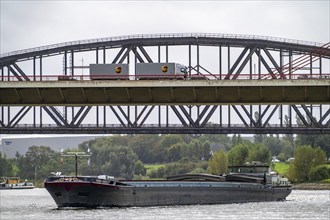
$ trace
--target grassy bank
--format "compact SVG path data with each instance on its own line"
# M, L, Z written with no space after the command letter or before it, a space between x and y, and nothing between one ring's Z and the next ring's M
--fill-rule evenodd
M151 172L156 172L159 168L164 167L165 167L165 164L145 164L144 166L146 169L147 174L145 175L149 176Z
M319 182L313 182L297 183L293 183L293 189L300 190L330 190L330 179L326 179ZM287 174L290 164L286 163L275 163L272 168L275 171L280 175L287 176ZM326 165L330 167L330 164Z
M289 164L287 163L275 163L273 167L272 165L272 169L278 173L280 175L284 175L285 177L289 168Z

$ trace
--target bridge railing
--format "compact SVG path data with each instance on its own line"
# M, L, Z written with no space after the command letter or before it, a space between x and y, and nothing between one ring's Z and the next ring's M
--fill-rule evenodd
M72 41L54 44L38 47L26 49L5 53L0 54L0 58L23 54L33 52L37 52L56 48L60 48L69 46L89 44L95 43L110 42L126 40L135 39L146 39L153 38L151 39L164 38L176 38L193 37L197 39L200 38L218 38L241 39L249 39L258 40L273 41L283 43L288 43L300 45L315 46L322 46L322 44L317 42L297 40L267 36L251 35L232 34L212 33L166 33L162 34L151 34L129 35L119 36L93 39Z
M105 75L93 75L93 78L99 80L143 80L147 79L154 80L207 80L224 80L226 74L207 74L193 75L184 79L183 79L181 75L178 79L175 75L163 75L159 76L158 74L153 75L147 74L149 75L137 75L139 76L131 75L127 76ZM10 81L22 81L27 79L30 81L89 81L93 80L90 75L76 75L72 76L66 75L45 75L39 76L27 75L23 77L9 76L0 76L0 82L3 81L7 82ZM284 79L291 80L310 79L317 80L330 79L330 73L326 73L318 74L320 73L310 74L290 74L284 75ZM236 80L284 80L279 78L273 79L271 75L267 74L240 74Z

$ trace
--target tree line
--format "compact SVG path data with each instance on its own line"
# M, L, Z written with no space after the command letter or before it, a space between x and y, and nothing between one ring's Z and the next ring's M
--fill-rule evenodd
M290 179L298 182L310 180L313 175L318 178L327 178L327 168L316 168L326 162L326 158L329 158L329 145L330 135L298 135L294 138L292 135L278 136L255 135L254 142L245 139L238 135L230 137L226 135L187 135L183 134L153 135L145 135L120 135L98 138L81 143L77 149L72 149L67 151L81 151L86 152L89 148L91 153L89 162L87 157L79 158L79 167L78 171L80 175L95 175L106 174L125 179L158 178L163 178L167 176L191 172L198 173L208 173L219 174L227 172L228 165L241 165L250 161L259 161L269 165L274 155L282 162L292 157L296 157L287 173ZM46 146L31 146L24 155L16 153L15 158L8 158L0 153L0 176L17 176L33 180L46 178L52 172L60 171L65 175L75 175L74 158L61 158L61 154ZM163 166L147 174L145 164L166 164ZM308 161L308 169L305 168Z

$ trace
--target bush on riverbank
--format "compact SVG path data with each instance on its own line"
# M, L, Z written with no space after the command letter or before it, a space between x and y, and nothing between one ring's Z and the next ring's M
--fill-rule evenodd
M310 172L310 179L315 181L319 181L323 180L328 179L330 178L330 167L329 167L326 165L321 165L319 166L313 167Z
M314 181L316 180L311 177L311 171L315 168L326 163L326 157L324 152L320 147L316 148L312 148L309 144L308 146L304 145L306 146L301 146L296 148L294 154L294 159L291 163L288 172L288 177L291 182L301 182ZM324 170L322 168L318 173L316 170L314 171L315 175L323 175Z

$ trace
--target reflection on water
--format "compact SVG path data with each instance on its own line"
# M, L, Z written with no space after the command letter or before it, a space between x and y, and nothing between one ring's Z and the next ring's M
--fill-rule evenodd
M139 219L148 219L152 220L165 219L187 219L191 220L196 219L201 219L205 220L210 219L284 219L288 220L303 219L311 219L315 220L319 219L330 220L330 190L317 191L311 190L294 190L287 200L282 202L267 202L234 204L207 205L150 207L114 208L84 209L58 209L51 197L45 189L35 189L28 190L4 190L0 191L0 205L1 209L0 216L0 220L9 219L58 219L62 220L69 219L114 219L118 220Z

